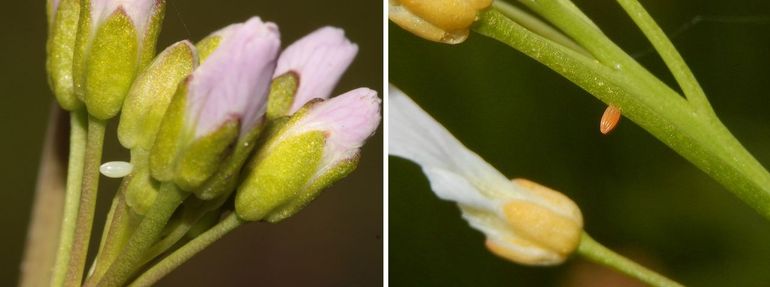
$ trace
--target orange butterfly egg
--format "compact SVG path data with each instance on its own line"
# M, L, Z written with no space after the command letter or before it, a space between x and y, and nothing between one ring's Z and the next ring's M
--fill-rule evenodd
M617 106L609 105L605 111L601 119L600 124L600 132L605 135L611 132L616 127L620 120L621 116L621 110Z

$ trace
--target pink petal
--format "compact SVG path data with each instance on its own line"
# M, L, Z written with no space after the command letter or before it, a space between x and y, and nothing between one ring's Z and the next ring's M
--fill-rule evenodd
M347 39L342 29L331 27L323 27L295 42L284 50L279 59L274 77L279 76L287 72L293 71L299 75L299 86L290 113L294 113L306 103L315 98L327 99L343 74L357 54L358 46Z
M241 135L262 120L266 106L266 99L275 65L277 54L280 47L279 31L275 24L262 22L260 18L254 17L244 23L231 25L215 33L223 37L219 46L200 67L193 72L189 87L187 123L194 126L196 137L206 135L218 129L227 120L241 120Z
M379 125L381 119L380 112L381 101L377 96L377 92L367 88L359 88L312 106L305 116L295 124L296 133L300 133L305 131L320 130L328 134L322 162L327 165L332 165L340 160L347 159L356 154L367 138L371 136Z
M106 19L118 9L122 7L126 14L132 21L141 35L143 35L152 15L156 5L160 0L91 0L91 21L96 24L91 29L98 27L99 23Z

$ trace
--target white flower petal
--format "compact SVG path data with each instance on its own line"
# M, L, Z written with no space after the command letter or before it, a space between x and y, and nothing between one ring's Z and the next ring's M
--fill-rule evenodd
M440 169L454 173L463 177L485 196L498 198L519 199L526 197L525 192L512 183L498 171L479 156L465 147L442 126L410 99L399 90L391 85L389 89L389 97L390 116L389 153L413 161L422 166L424 170L433 169ZM446 192L466 192L461 190ZM458 198L465 197L459 194Z
M483 196L478 191L476 187L462 176L453 172L444 169L436 168L424 167L423 170L430 182L431 188L439 198L460 203L464 205L480 209L495 210L495 205L493 201Z

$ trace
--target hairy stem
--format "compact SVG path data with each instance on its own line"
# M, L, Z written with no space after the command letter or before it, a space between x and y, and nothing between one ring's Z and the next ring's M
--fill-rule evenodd
M143 263L146 263L167 251L175 245L206 215L220 208L225 202L229 198L230 192L228 192L219 198L204 201L196 198L186 201L182 211L182 215L178 223L170 226L170 232L159 241L152 246L145 254L145 259Z
M589 52L570 38L548 24L542 21L536 17L522 10L515 6L504 1L495 0L492 5L507 17L528 29L544 37L584 55L589 57L593 57Z
M650 84L655 83L638 77L646 72L634 70L643 68L638 65L630 65L620 70L611 68L535 34L507 18L493 8L481 13L474 27L474 31L502 42L520 51L554 70L606 103L620 107L624 115L636 123L722 184L766 218L770 220L770 174L732 135L716 117L696 112L689 102L661 82L656 83L665 87L651 88Z
M103 233L99 251L95 260L91 268L92 270L86 281L86 285L93 283L99 282L110 266L118 256L125 246L141 220L140 216L132 212L126 203L124 196L125 189L131 177L126 177L123 182L120 190L116 193L113 205L110 211L105 228Z
M169 255L153 266L141 275L132 283L128 286L135 287L151 286L166 275L183 264L195 255L219 239L244 223L239 219L235 213L231 213L222 221L210 229L189 242Z
M106 122L89 116L88 121L87 139L82 174L81 190L77 215L67 270L64 282L64 286L80 286L81 284L88 251L94 216L97 194L99 179L99 167L101 162Z
M123 286L141 266L144 260L144 255L151 246L159 239L164 228L176 209L189 194L189 193L180 189L172 183L163 183L155 201L139 225L121 253L108 270L101 281L96 286L114 287Z

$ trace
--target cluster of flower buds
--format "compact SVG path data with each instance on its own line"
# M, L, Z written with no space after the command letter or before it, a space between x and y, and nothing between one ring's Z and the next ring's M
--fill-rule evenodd
M305 170L312 165L302 165L298 171L283 168L285 178L295 179L294 173L313 175L304 184L286 194L309 193L316 181L332 182L330 171L337 171L343 161L354 167L358 149L379 124L379 101L374 91L362 88L328 101L334 87L357 53L358 47L347 39L341 29L323 27L292 44L280 54L280 34L276 25L255 17L243 23L231 25L212 34L195 45L185 40L171 45L155 57L154 49L164 12L165 0L120 1L116 0L52 0L48 2L49 19L48 64L51 86L62 107L71 111L84 105L90 115L99 119L109 119L121 112L118 131L120 143L131 151L135 178L145 178L140 187L128 190L158 190L148 187L153 181L172 182L185 191L196 192L221 169L225 160L239 148L236 144L248 137L253 148L256 137L267 144L259 151L250 169L259 174L270 163L260 158L298 158L299 154L312 153L324 158L314 166L315 171ZM301 131L314 131L312 141L318 145L311 148L292 144L295 136L305 137ZM140 211L151 206L152 196L143 191L141 196L131 196L129 201L146 201ZM273 121L285 123L275 132L260 137L262 129Z
M579 208L572 200L558 192L524 179L509 180L479 156L466 148L444 128L398 89L391 87L389 92L390 98L390 153L418 163L429 179L432 189L440 198L456 202L462 211L463 216L471 226L485 234L487 238L486 246L492 253L515 262L530 265L552 265L562 263L579 246L583 225L582 215Z
M164 0L49 0L48 68L51 86L61 106L72 111L85 108L91 118L105 121L121 113L118 125L118 138L124 147L131 150L131 164L123 163L119 167L130 175L123 193L126 203L136 215L150 214L169 185L185 193L195 194L194 202L207 201L213 204L188 204L184 206L205 206L205 211L233 209L243 221L265 220L274 222L294 214L318 195L321 190L350 173L357 165L360 149L380 124L380 101L375 90L360 88L330 99L333 89L358 52L358 46L348 40L340 28L323 27L290 45L281 53L280 34L277 25L254 17L245 22L231 25L213 33L195 45L188 41L180 41L168 47L156 56L154 50L164 12ZM235 206L223 207L228 198L235 198ZM110 172L114 177L122 172Z

